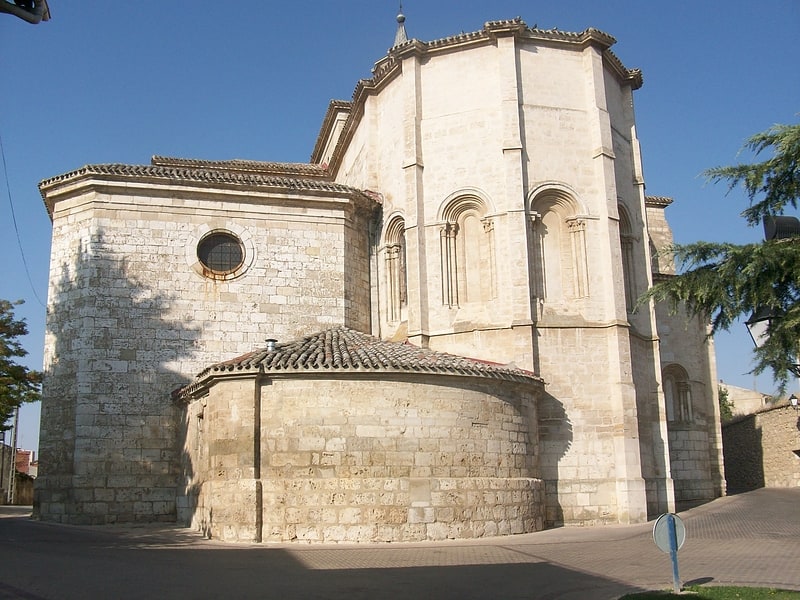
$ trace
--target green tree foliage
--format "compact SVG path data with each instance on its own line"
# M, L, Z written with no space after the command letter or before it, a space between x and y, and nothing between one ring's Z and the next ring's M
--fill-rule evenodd
M752 136L743 147L757 155L766 150L773 149L772 158L756 163L713 168L704 172L707 179L714 183L725 181L729 186L729 191L741 184L745 189L752 205L741 213L750 226L757 225L766 217L782 214L788 205L796 209L800 193L800 125L776 125L764 132ZM763 193L763 199L757 199Z
M722 422L730 421L733 417L733 412L734 404L729 398L729 393L726 388L719 386L718 389L718 395L720 411L720 415Z
M15 409L22 403L34 401L39 399L41 382L41 374L17 363L15 359L27 356L27 351L23 349L18 339L28 333L27 326L24 320L17 320L14 316L14 307L22 302L14 303L0 299L0 431L4 431L9 428L8 423Z
M643 300L666 301L674 311L684 305L691 314L711 319L712 333L727 329L740 318L747 318L757 309L767 310L777 318L770 320L764 345L755 350L755 375L770 369L783 390L796 371L800 325L800 237L792 237L743 245L703 242L674 246L667 250L674 254L680 274L657 284L643 296ZM794 125L777 125L750 138L744 147L757 156L769 151L771 157L761 162L714 168L704 172L710 182L727 182L730 190L742 184L751 204L741 214L750 226L760 223L764 218L779 215L787 208L796 208L800 195L800 124Z

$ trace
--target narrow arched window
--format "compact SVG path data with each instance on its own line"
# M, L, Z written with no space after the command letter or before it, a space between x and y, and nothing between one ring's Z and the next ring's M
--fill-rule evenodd
M453 200L445 208L443 215L445 220L440 232L442 280L442 296L444 305L453 306L468 303L489 301L496 296L494 242L494 229L492 219L486 215L486 207L480 199L472 197L461 197Z
M668 422L679 423L687 423L692 422L694 417L691 390L691 385L687 373L684 368L677 364L673 364L664 369L662 377L666 407L666 413Z
M531 207L532 246L531 253L533 281L532 295L541 301L550 302L562 302L569 299L583 298L589 295L588 280L588 266L586 244L586 219L576 214L575 206L571 199L560 191L548 190L536 197Z
M659 253L655 245L650 238L649 243L650 258L651 266L651 270L653 274L657 274L661 272L659 261Z
M634 260L634 237L630 219L624 207L621 205L618 206L619 218L619 230L621 253L624 291L626 308L627 312L632 312L635 306L638 295L636 286L636 282Z
M407 273L405 228L404 221L401 217L394 217L390 221L386 229L385 237L386 243L384 247L388 317L389 321L399 321L403 319L403 310L407 305Z

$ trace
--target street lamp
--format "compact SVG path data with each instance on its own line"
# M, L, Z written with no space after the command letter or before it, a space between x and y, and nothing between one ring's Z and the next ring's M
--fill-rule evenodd
M761 348L768 338L768 329L773 319L779 318L772 309L761 307L754 311L745 323L751 338L756 348ZM796 377L800 378L800 364L795 363L789 367L791 371Z
M752 340L756 348L761 348L767 339L767 332L774 315L773 310L763 307L755 310L745 323Z

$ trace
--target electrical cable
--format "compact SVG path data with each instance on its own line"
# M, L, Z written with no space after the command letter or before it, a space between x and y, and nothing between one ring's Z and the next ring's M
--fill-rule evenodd
M35 289L23 248L15 213L10 186L4 148L1 134L0 137L0 156L2 160L4 174L9 204L10 205L12 221L15 231L21 257L28 281L34 296L41 306L46 308L45 304L40 298Z

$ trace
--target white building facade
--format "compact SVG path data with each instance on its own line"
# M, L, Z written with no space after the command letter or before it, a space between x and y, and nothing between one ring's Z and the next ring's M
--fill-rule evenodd
M199 521L197 511L215 504L212 488L198 505L198 492L213 476L215 456L239 457L250 466L227 465L225 479L251 479L253 512L263 515L264 491L282 471L267 468L270 450L265 440L256 455L225 451L198 438L203 402L215 396L210 378L171 395L209 365L244 355L273 337L279 344L342 326L384 341L503 365L531 387L519 392L533 408L514 412L513 423L536 415L525 427L525 469L515 471L539 506L512 528L468 525L388 535L389 540L510 533L561 524L632 523L724 494L714 352L703 323L635 301L659 277L670 277L673 268L656 252L672 241L664 215L669 199L646 196L632 94L643 83L639 71L627 69L609 49L615 40L597 29L576 33L530 29L519 19L487 23L482 30L432 42L402 41L376 64L372 78L358 83L352 101L331 103L309 164L155 158L150 166L94 165L41 182L41 190L54 224L37 514L44 519L81 523L166 520ZM294 540L283 523L264 533L265 518L250 516L244 537ZM434 471L392 471L398 489L418 489ZM419 410L437 385L427 379L402 383ZM510 443L501 426L509 407L490 411L488 439ZM288 451L302 467L314 451L298 442ZM388 539L367 528L343 533L343 539ZM303 417L323 427L324 411L308 410ZM458 412L451 392L442 409L450 416ZM235 420L222 426L228 439L237 438ZM364 383L365 394L379 402L374 383ZM349 445L363 444L354 421ZM211 528L213 535L241 539L239 534ZM325 473L311 470L324 485ZM186 464L207 465L187 472Z

